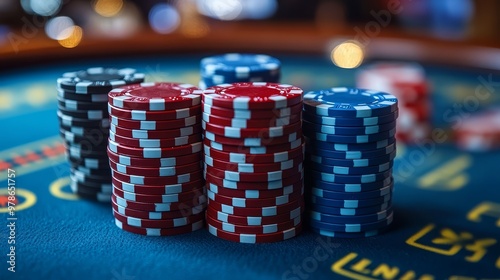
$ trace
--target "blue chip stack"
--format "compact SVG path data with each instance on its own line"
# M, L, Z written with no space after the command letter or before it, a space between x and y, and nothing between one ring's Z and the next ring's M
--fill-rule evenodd
M304 95L303 132L306 137L306 146L307 162L306 176L308 200L308 212L312 229L322 235L342 238L365 237L376 235L386 229L393 222L392 196L393 186L392 171L393 161L396 155L395 132L398 113L398 102L395 96L381 92L351 88L334 88L325 90L310 92Z
M227 84L245 82L260 82L279 83L281 74L281 64L279 60L270 56L261 54L244 54L230 53L222 55L209 57L202 59L200 64L201 78L199 85L200 88L204 89L221 84Z

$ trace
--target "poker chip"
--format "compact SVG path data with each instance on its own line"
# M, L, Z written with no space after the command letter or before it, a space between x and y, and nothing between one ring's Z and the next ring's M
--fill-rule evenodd
M366 232L381 232L391 224L393 215L392 204L393 179L392 174L393 161L396 156L396 144L395 139L398 115L402 112L398 108L398 99L393 95L383 92L371 90L348 88L333 88L304 94L304 123L303 132L306 139L306 169L305 184L309 187L307 191L309 224L319 234L338 237L353 237L370 236Z
M432 105L430 95L430 87L423 67L415 63L389 62L379 62L360 68L356 76L356 83L358 87L390 92L398 98L399 106L399 117L397 123L397 132L396 137L399 141L411 143L427 138L431 131L429 124L431 120ZM417 127L419 132L415 133Z
M305 146L304 144L300 147L288 151L266 154L251 154L231 152L227 152L216 150L205 144L204 145L204 152L205 156L211 157L231 163L274 163L287 161L294 158L304 155L305 150Z
M302 231L302 224L300 224L287 230L274 233L266 234L254 234L234 233L228 232L221 229L211 224L208 224L208 229L211 234L220 238L235 242L242 243L262 243L277 242L286 240L296 236Z
M224 179L216 176L216 175L206 172L205 171L204 176L207 183L214 184L214 187L223 187L228 189L241 190L270 190L281 189L288 186L292 185L302 180L303 176L302 172L280 180L264 182L245 182L237 181L239 182ZM212 188L212 186L209 187Z
M213 167L230 171L234 171L244 173L256 173L277 171L290 169L294 167L303 162L303 156L299 155L297 158L289 159L291 160L275 163L238 163L233 163L222 160L218 160L211 157L206 154L204 158L206 164Z
M201 105L199 105L182 109L157 111L138 110L134 110L124 109L109 105L108 110L109 114L118 118L123 119L142 121L159 121L170 120L183 119L195 116L199 116L201 111Z
M110 131L120 136L125 137L137 139L163 139L166 135L170 137L177 137L188 136L201 133L202 130L201 125L197 125L168 130L151 130L129 129L120 127L110 123Z
M127 86L112 90L108 93L109 98L108 100L110 105L116 107L126 109L156 111L183 109L189 108L200 104L201 98L201 91L195 86L187 84L169 83L143 83L139 84Z
M259 82L243 83L224 84L212 87L204 91L202 97L203 102L207 105L227 108L249 110L277 109L289 107L298 104L302 102L303 91L299 88L291 85L283 84Z
M248 54L230 53L228 54L220 55L203 58L200 63L200 74L201 78L200 83L200 87L204 89L210 87L220 84L226 84L242 82L271 82L278 83L280 79L280 72L281 64L279 60L270 56L261 54Z
M304 96L304 110L315 115L331 117L337 117L364 118L389 114L397 110L398 106L398 101L395 96L383 92L352 88L331 88L331 89L306 93Z
M119 220L115 218L115 225L119 228L125 231L137 234L149 236L170 236L175 235L184 234L196 231L204 227L204 223L203 219L194 223L183 226L172 228L152 228L136 227L125 224Z
M301 114L302 108L302 103L297 104L289 107L276 109L260 110L235 109L213 106L212 106L205 103L202 106L203 112L211 116L216 116L226 118L235 119L256 120L271 119L289 117Z
M300 215L293 219L292 220L277 224L273 224L258 226L253 226L237 225L225 222L218 221L217 219L213 218L207 214L206 217L208 225L209 224L216 228L221 229L226 232L229 232L241 234L270 234L287 230L296 226L301 223L301 217Z
M303 167L305 143L302 134L302 125L301 112L297 109L302 103L302 90L290 85L251 82L245 83L222 84L205 90L202 96L204 139L204 175L206 182L208 202L207 209L207 223L212 234L232 241L249 243L274 242L288 238L288 231L292 235L296 234L296 229L302 226L301 214L304 202Z
M168 167L180 165L184 165L201 161L202 159L201 153L194 153L186 155L161 158L145 158L128 156L115 153L108 148L107 153L111 161L127 166L157 167Z
M279 215L271 216L240 216L229 214L223 212L217 211L211 208L206 208L206 215L212 217L212 218L222 222L238 225L255 226L260 226L280 223L284 221L289 221L301 216L304 208L300 206L290 211L290 212Z
M283 147L282 149L289 149L293 147L293 145L297 145L297 142L301 142L302 135L301 131L287 134L282 136L272 137L257 137L255 134L254 137L245 137L241 138L233 137L227 137L205 130L204 133L204 138L210 141L217 142L225 145L236 146L252 147L267 146L275 146L283 144L288 145ZM263 130L263 134L269 135L269 131ZM302 126L295 126L296 130ZM203 125L204 130L206 125ZM256 133L258 132L254 131Z
M57 115L59 120L60 134L63 139L67 153L67 159L70 166L70 186L75 193L84 198L105 202L110 201L112 191L111 176L106 150L110 124L107 108L107 95L109 91L117 87L143 82L145 75L131 68L117 69L96 67L81 71L65 73L57 80L57 92L58 108Z
M336 238L360 238L371 237L376 236L384 232L385 232L386 227L380 230L373 230L361 232L344 232L332 231L311 227L311 230L325 236Z
M158 148L168 146L180 146L189 144L193 144L197 142L201 142L202 138L201 134L195 134L187 136L176 137L172 138L154 139L137 139L126 137L121 136L111 131L109 134L109 139L119 144L130 146L134 146L142 148Z
M463 124L454 128L454 139L458 147L466 151L479 152L483 152L493 150L500 148L500 107L492 107L486 110L473 114L468 118L463 120Z
M112 195L115 223L124 230L139 234L152 235L172 235L190 232L202 228L207 199L201 161L202 160L201 99L201 91L192 85L175 83L143 83L121 87L108 92L108 111L110 115L110 129L107 150L112 178Z

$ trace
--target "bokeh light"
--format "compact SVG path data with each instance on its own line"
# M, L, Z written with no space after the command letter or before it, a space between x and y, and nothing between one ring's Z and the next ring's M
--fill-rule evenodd
M21 5L24 11L30 14L36 14L42 16L52 16L58 13L62 7L62 0L21 0Z
M64 16L59 16L61 17L56 17L49 20L48 20L46 25L45 26L45 32L48 37L55 40L62 40L67 38L72 35L74 24L73 20L71 18Z
M339 67L348 69L355 68L361 65L364 59L364 51L360 44L355 41L346 41L341 43L334 47L330 54L331 61Z
M84 25L86 31L86 35L98 37L117 38L125 38L131 36L140 30L142 25L141 11L131 2L124 2L124 6L119 13L112 17L107 17L94 13L89 14Z
M149 22L152 29L156 32L162 34L166 34L170 33L174 31L179 27L180 23L180 17L179 13L176 8L171 5L163 3L159 3L152 7L149 13Z
M123 0L94 0L93 5L95 12L102 16L107 17L112 17L116 15L122 10L123 6L124 5Z
M276 0L252 0L250 1L242 1L243 9L242 13L245 18L258 20L261 19L265 19L271 17L276 11L278 7L278 4Z
M225 21L229 21L234 20L239 18L242 13L243 9L243 5L241 0L197 0L197 6L198 10L201 14L217 19Z
M83 30L81 27L77 26L72 26L70 35L66 38L58 41L60 45L66 48L74 48L79 45L83 37Z

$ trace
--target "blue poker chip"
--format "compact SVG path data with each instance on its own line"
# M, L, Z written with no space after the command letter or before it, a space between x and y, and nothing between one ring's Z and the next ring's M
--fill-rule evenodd
M328 199L312 195L309 196L309 199L312 204L323 205L323 206L343 208L358 208L369 207L378 205L386 203L390 201L392 197L391 193L384 196L375 198L367 199L353 199L349 200L339 199Z
M362 232L348 232L350 233L344 232L330 231L313 227L311 227L312 231L313 231L321 235L330 237L335 238L363 238L376 236L384 232L387 228L388 227L377 230L373 230Z
M369 207L357 208L348 208L332 207L315 204L308 206L308 210L317 212L329 215L342 216L355 216L375 214L382 211L386 210L392 206L392 201L390 201L385 203Z
M353 216L333 215L321 213L322 212L311 211L310 210L308 214L311 220L327 223L336 224L342 224L346 223L350 224L367 223L372 223L386 219L391 212L392 214L392 207L381 211L374 214L360 215Z
M395 121L388 123L379 125L367 126L354 127L336 126L329 125L317 124L304 120L303 122L305 127L309 127L316 132L327 134L336 135L369 135L376 134L393 129L397 126Z
M347 192L335 191L325 190L321 188L316 188L312 183L310 186L311 188L310 193L316 196L328 199L368 199L381 197L392 193L393 188L393 184L388 185L383 187L379 189L369 191L361 192Z
M393 183L393 178L390 176L385 179L378 181L366 183L336 183L328 182L316 179L306 178L306 185L326 191L336 192L355 193L374 191L384 188Z
M366 159L379 157L384 156L390 154L396 150L396 144L394 143L380 149L374 150L358 151L360 150L339 151L327 150L318 148L309 142L306 146L306 150L311 154L321 155L325 157L337 159Z
M372 126L384 124L396 121L398 114L399 110L395 110L395 111L389 114L381 116L370 117L364 118L351 118L331 117L319 116L315 114L309 112L303 111L303 119L310 122L324 125L341 126L347 127L354 126Z
M322 172L310 169L308 173L311 178L314 179L323 181L331 183L352 183L356 184L361 183L370 183L374 182L383 181L392 176L392 168L384 172L378 173L358 175L342 175L327 173Z
M396 142L395 137L392 137L378 141L374 142L357 144L340 143L328 142L318 141L312 140L305 136L306 142L310 144L316 148L327 150L338 151L360 151L373 150L385 148L390 145Z
M222 75L226 77L247 78L251 77L251 74L260 73L275 73L279 74L281 66L281 62L277 59L268 55L258 54L247 54L229 53L227 54L203 58L200 63L201 72L201 76L205 76Z
M356 167L365 167L379 165L388 162L392 161L396 156L396 151L394 151L389 154L380 157L376 157L367 159L340 159L324 157L320 155L314 154L307 154L306 156L309 161L319 164L323 164L333 166Z
M320 164L315 162L308 162L307 165L310 169L326 173L334 174L351 175L359 175L377 173L383 172L391 169L393 165L393 161L389 161L379 165L372 166L358 167L352 167L340 166Z
M325 90L315 91L304 94L304 110L311 113L319 116L357 118L363 118L387 115L397 110L398 106L398 101L395 96L387 93L376 91L352 88L340 87Z
M393 221L394 216L392 209L386 218L379 221L374 222L370 223L352 223L354 224L346 223L342 223L338 224L322 222L314 220L310 220L309 222L311 226L317 229L328 230L326 231L346 232L350 233L357 232L364 232L373 230L377 230L389 226Z
M375 142L393 137L395 136L396 130L395 128L387 131L383 131L378 133L365 135L364 134L354 135L339 135L327 134L319 132L312 127L305 125L303 128L303 134L313 140L326 142L343 143L364 143Z

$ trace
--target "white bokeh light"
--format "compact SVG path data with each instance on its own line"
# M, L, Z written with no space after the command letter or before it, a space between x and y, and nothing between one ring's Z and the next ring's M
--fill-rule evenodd
M62 0L21 0L21 5L24 11L30 14L36 14L42 16L52 16L59 12L62 6Z
M152 29L156 32L162 34L166 34L170 33L174 31L179 27L180 23L180 17L179 13L176 8L171 5L163 3L154 5L149 14L149 23Z
M48 20L46 25L45 26L45 32L49 38L56 40L62 40L68 38L72 33L72 29L74 25L74 23L72 19L68 17L64 16L59 16L61 17L56 17L49 20Z

